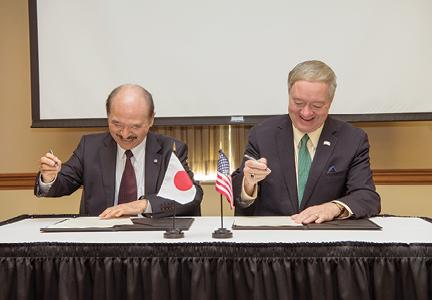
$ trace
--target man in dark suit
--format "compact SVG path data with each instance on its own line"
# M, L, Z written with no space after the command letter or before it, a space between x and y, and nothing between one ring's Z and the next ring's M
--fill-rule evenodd
M177 156L192 181L196 191L193 201L182 205L176 203L176 213L180 215L200 215L200 205L203 194L202 190L198 183L193 180L193 174L187 165L187 146L183 143L169 137L149 132L154 120L154 106L151 94L139 85L121 85L112 91L106 102L106 108L108 117L109 133L94 134L83 136L78 146L69 160L63 165L59 158L50 153L45 154L40 160L40 172L37 177L35 187L35 195L47 197L57 197L71 194L83 185L83 191L80 208L80 215L98 215L104 218L118 217L124 215L135 215L143 213L152 213L159 216L172 214L172 200L156 196L160 189L174 148Z
M240 168L233 173L233 185L236 204L236 215L285 215L292 216L293 220L299 223L319 223L335 219L352 217L357 218L372 216L380 212L380 196L376 193L370 167L368 138L364 131L347 123L327 117L336 88L336 76L330 67L319 61L307 61L297 65L290 73L288 80L289 101L288 108L289 114L268 119L251 129L245 155L248 159L244 160Z

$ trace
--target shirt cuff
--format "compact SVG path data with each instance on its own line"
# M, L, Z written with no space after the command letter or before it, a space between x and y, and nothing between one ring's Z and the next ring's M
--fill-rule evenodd
M46 183L42 181L42 175L40 175L39 178L39 189L41 193L47 193L55 181L56 180L56 176L51 182L47 183Z
M255 184L253 192L251 196L246 193L244 186L244 176L242 182L241 199L241 203L242 205L247 207L253 204L255 200L257 197L258 190L258 186L259 185Z
M349 207L349 206L342 202L337 200L333 200L332 203L336 203L342 206L343 206L344 209L341 211L340 215L335 218L337 219L346 219L352 216L353 215L352 211Z
M142 215L143 214L147 214L152 213L152 209L150 201L147 199L146 199L144 195L141 196L137 199L140 200L145 200L147 201L147 205L144 211L142 212L141 217Z
M146 213L152 213L152 209L150 201L147 200L147 204L146 208L144 212L144 213L148 214Z

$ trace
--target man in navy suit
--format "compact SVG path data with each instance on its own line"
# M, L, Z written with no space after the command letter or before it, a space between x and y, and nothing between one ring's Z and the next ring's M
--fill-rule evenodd
M151 94L140 86L128 84L117 87L111 92L106 102L106 108L108 117L109 133L94 134L83 136L78 146L69 160L64 164L52 153L45 154L40 160L40 172L36 178L35 195L47 197L57 197L71 194L83 185L83 190L80 208L80 215L98 215L104 218L118 217L124 215L135 215L143 213L152 213L160 216L172 214L172 199L168 199L157 196L163 181L173 150L173 143L178 158L191 179L196 191L193 201L182 205L176 203L176 213L180 215L200 215L200 205L203 194L202 190L198 183L193 180L193 174L187 165L187 146L183 143L169 137L149 132L154 120L154 106ZM134 169L132 196L125 200L118 194L122 190L121 183L128 164ZM122 188L128 193L131 189L128 185L128 189Z
M233 183L236 206L236 215L290 215L297 223L319 223L339 218L360 218L378 214L380 210L380 197L376 192L370 167L368 138L364 131L347 123L333 119L328 114L336 89L336 76L332 69L321 61L306 61L299 64L289 73L288 84L289 97L288 114L271 118L257 125L251 129L245 154L246 158L240 167L233 174Z

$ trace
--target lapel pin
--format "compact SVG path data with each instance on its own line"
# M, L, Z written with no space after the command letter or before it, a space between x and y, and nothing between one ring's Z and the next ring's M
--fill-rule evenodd
M154 163L156 164L158 161L157 159L154 159L153 162Z
M330 146L331 145L330 141L325 141L324 140L323 145Z

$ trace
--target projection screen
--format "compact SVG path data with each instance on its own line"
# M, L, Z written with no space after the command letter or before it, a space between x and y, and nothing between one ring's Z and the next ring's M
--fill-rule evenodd
M104 105L106 97L113 88L124 83L138 83L153 93L156 110L156 124L163 125L253 123L263 118L287 112L287 74L296 64L304 60L319 59L329 64L338 75L338 86L331 113L349 121L408 120L432 120L432 103L430 88L432 61L432 0L376 0L353 1L340 0L316 1L191 0L175 1L107 0L29 0L31 59L33 127L63 127L102 126L106 124Z

